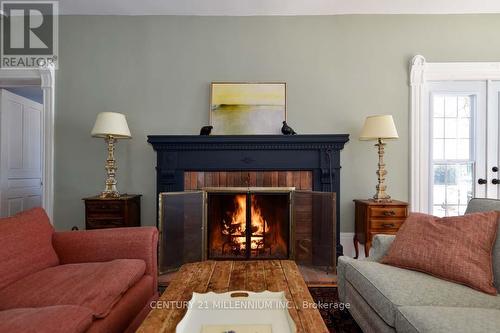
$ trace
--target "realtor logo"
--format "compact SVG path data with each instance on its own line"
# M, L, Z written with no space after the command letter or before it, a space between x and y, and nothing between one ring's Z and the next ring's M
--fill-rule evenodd
M2 68L10 68L43 67L52 64L55 68L57 64L58 38L58 1L0 1L1 5L2 20L0 66Z

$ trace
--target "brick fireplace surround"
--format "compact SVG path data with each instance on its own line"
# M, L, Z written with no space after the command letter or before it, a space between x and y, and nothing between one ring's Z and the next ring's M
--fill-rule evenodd
M339 204L340 192L340 153L350 136L346 134L336 134L332 135L296 135L292 136L272 135L216 136L170 135L148 135L148 141L157 153L156 179L157 185L157 194L164 192L175 192L200 189L204 187L237 187L246 186L269 187L294 187L299 190L310 190L336 193L336 235L340 234ZM337 236L336 252L338 256L343 254L342 247Z

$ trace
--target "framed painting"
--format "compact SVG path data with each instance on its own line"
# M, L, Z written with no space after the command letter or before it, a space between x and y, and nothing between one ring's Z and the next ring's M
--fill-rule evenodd
M281 134L280 130L282 126L282 122L286 120L286 83L281 82L259 83L217 82L212 82L211 87L210 114L210 123L213 127L212 134L221 135L270 134Z

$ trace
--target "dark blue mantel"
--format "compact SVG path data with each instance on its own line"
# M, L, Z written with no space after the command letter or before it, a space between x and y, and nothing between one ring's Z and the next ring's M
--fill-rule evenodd
M349 134L320 134L316 135L296 135L292 136L274 135L248 135L214 136L184 135L148 135L148 141L157 153L157 194L161 192L184 191L184 171L280 171L311 170L313 175L313 191L331 191L337 193L337 221L336 225L337 239L337 254L341 256L343 252L340 243L340 151L349 140Z

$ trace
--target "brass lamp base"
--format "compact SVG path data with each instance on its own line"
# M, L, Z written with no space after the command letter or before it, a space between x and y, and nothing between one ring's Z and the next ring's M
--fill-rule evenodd
M119 198L120 196L119 192L117 191L108 192L106 191L102 191L99 196L101 198Z
M385 164L383 159L384 151L384 147L386 144L379 138L377 144L374 145L378 147L379 162L378 163L378 169L376 173L378 177L378 183L376 186L376 193L373 197L374 202L392 202L391 198L386 192L387 186L385 183L385 176L387 175L387 171L385 169Z
M116 177L117 164L114 156L114 152L116 139L112 135L108 135L105 139L107 146L107 151L108 153L106 161L105 167L107 174L104 191L101 192L100 197L103 198L116 198L121 197L116 187L117 182Z
M381 203L387 202L389 203L393 201L391 197L389 196L388 196L384 198L377 198L376 195L370 200L373 200L374 202Z

